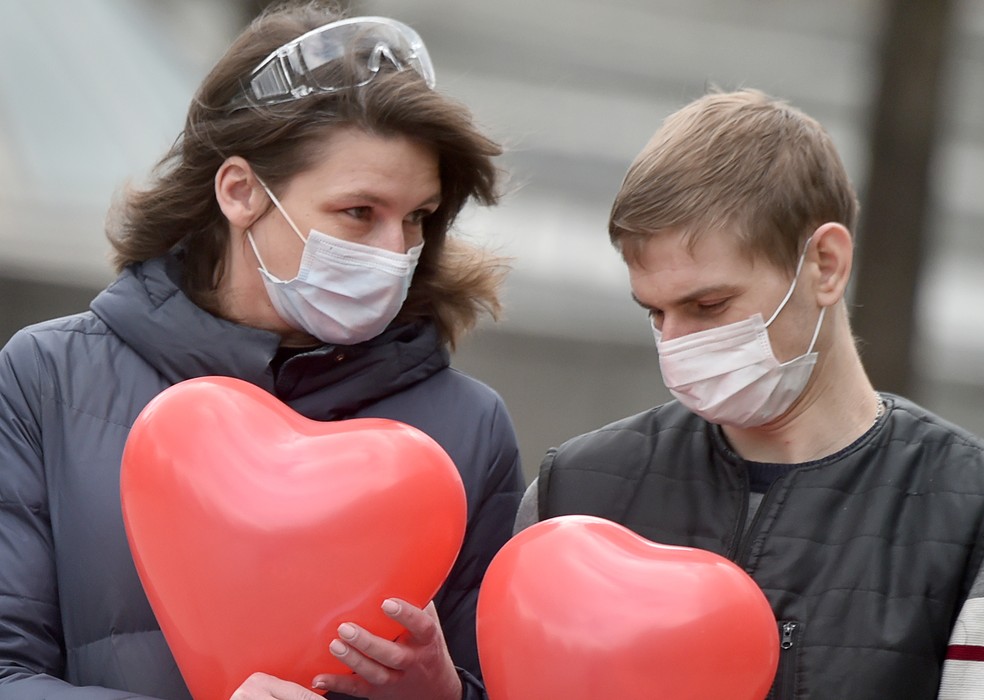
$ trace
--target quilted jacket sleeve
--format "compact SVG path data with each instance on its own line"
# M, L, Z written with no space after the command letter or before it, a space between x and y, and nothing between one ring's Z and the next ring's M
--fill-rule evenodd
M511 421L503 406L499 404L491 425L490 444L492 448L490 461L486 468L485 490L478 509L470 519L468 531L457 561L441 596L436 601L443 628L452 656L460 667L475 671L480 667L475 651L476 606L482 579L493 557L511 536L513 524L524 484L516 438ZM465 700L475 700L486 697L482 686L468 673L461 671Z
M0 352L0 699L105 700L132 698L133 694L98 688L76 688L60 679L64 665L61 620L54 562L54 548L46 487L41 418L45 387L33 338L22 330Z
M478 595L485 572L494 556L511 536L513 523L524 486L517 440L511 420L500 398L496 397L480 415L466 422L476 427L476 433L468 432L463 441L468 445L466 455L448 451L467 466L469 482L476 497L471 501L467 530L459 555L447 580L434 601L451 657L455 662L462 685L462 700L487 700L488 696L481 680L476 644L476 611ZM327 696L330 700L353 700L350 696L334 693ZM441 420L445 413L439 413L437 420Z

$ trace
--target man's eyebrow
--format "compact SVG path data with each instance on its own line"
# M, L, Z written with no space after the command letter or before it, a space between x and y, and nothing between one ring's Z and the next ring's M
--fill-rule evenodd
M737 293L738 289L735 285L729 284L717 284L699 288L669 303L670 306L678 306L692 303L709 296L711 297L720 295L727 296ZM655 308L639 299L634 292L630 295L638 305L647 310L652 310Z

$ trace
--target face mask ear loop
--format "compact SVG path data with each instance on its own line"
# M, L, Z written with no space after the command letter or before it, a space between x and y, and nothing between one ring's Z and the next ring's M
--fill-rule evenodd
M247 240L251 246L254 253L263 271L268 273L268 270L265 264L260 255L252 235L251 230L247 229L246 233L247 235Z
M275 206L293 230L303 243L307 243L307 240L293 221L281 204L278 199L259 177L257 175L257 180L263 188Z
M809 244L812 239L812 234L807 240L804 246L804 249L799 259L792 283L786 294L773 314L765 324L765 327L769 327L777 317L793 294L797 284L799 275L803 265Z
M816 327L806 354L812 353L821 328L824 317L825 312L827 307L821 307L821 311L819 317Z

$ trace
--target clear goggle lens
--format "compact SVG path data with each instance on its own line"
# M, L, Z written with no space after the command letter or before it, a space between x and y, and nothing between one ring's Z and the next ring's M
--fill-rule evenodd
M357 17L326 24L303 35L280 47L263 60L244 82L242 91L228 106L229 111L255 106L284 103L315 93L328 93L366 85L377 73L385 60L400 70L410 69L418 73L432 89L436 82L434 69L424 43L415 31L403 23L384 17Z

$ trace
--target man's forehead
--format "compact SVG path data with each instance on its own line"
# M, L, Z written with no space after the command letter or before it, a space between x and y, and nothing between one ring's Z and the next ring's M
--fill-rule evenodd
M774 275L785 277L787 273L763 257L738 253L734 248L718 246L702 251L700 247L691 250L674 246L670 249L649 246L633 260L627 260L632 295L643 307L666 307L741 294Z
M637 233L623 242L626 261L630 262L629 258L644 257L653 249L663 250L673 248L699 258L708 255L722 254L739 256L747 258L758 257L747 243L747 239L734 224L701 226L697 224Z
M631 274L640 275L664 273L681 270L694 275L703 270L724 274L731 272L741 274L750 269L771 267L771 262L763 255L756 255L747 250L735 236L711 232L693 238L688 235L676 233L659 233L639 242L630 253L622 256Z

